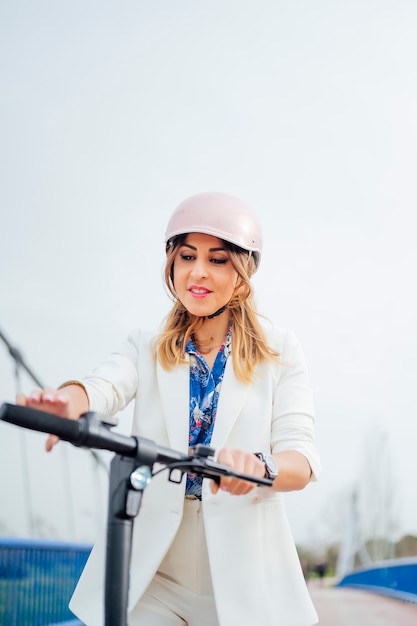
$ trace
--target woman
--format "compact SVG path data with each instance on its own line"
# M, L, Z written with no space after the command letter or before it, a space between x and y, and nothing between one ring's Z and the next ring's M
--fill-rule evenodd
M166 260L165 281L173 299L173 308L157 334L135 330L121 347L82 381L69 381L56 390L35 390L29 398L19 396L18 403L74 418L89 410L114 415L134 399L133 434L184 452L197 443L209 444L218 451L217 460L243 473L273 478L273 487L262 487L234 478L222 478L220 485L190 475L179 486L168 482L165 473L156 476L146 490L140 515L135 519L129 597L129 625L251 626L264 623L280 626L306 626L317 623L317 616L309 596L285 512L282 492L302 489L319 475L320 465L314 441L314 411L303 354L295 336L290 332L261 323L254 304L250 279L260 264L261 234L257 219L250 208L237 198L221 193L203 193L185 200L173 213L166 232ZM103 626L105 535L95 546L71 601L71 609L87 626ZM58 439L50 435L46 447L50 451Z

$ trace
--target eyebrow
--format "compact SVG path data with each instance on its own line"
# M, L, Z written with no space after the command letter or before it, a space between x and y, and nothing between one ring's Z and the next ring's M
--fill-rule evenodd
M223 247L212 247L214 248L209 248L209 252L224 251L225 251L225 248ZM195 251L197 251L197 247L187 243L183 243L182 246L183 247L187 247Z

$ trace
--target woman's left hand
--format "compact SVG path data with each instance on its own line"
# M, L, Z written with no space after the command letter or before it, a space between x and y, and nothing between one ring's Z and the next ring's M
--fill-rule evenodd
M261 478L265 476L265 467L263 462L252 453L237 449L222 448L217 455L217 462L230 467L237 472L252 475ZM245 495L255 488L257 484L232 477L222 477L220 485L213 481L211 485L211 491L214 495L220 489L228 492L233 495Z

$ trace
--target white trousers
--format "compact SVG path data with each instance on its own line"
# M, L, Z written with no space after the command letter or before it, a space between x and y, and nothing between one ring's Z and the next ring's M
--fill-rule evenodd
M218 621L211 578L205 535L201 501L185 499L182 522L172 545L153 580L145 593L128 617L128 626L218 626Z

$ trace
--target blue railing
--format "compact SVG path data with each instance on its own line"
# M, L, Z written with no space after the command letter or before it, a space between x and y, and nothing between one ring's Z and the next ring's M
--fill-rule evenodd
M57 624L69 626L80 624L68 608L68 603L91 549L91 545L73 544L40 540L30 540L6 538L0 538L0 626L48 626Z
M356 570L343 577L337 584L338 587L350 587L359 588L399 599L408 602L417 603L417 557L406 558L383 561L372 566Z

